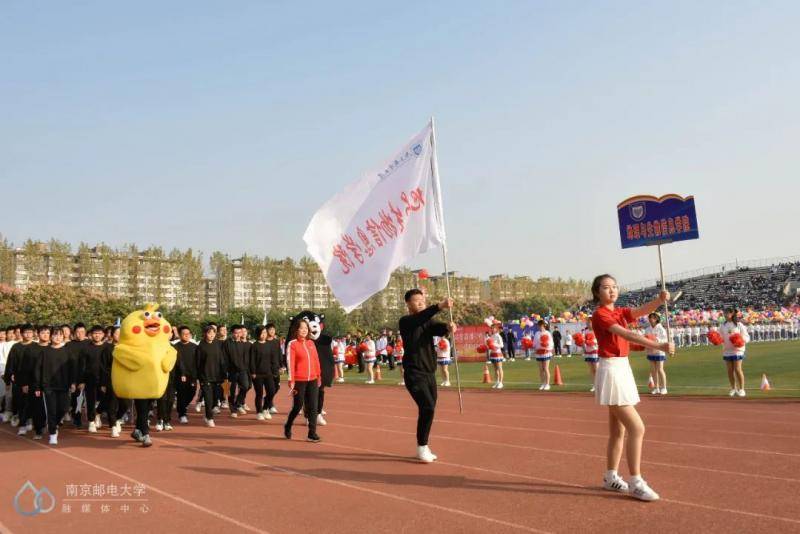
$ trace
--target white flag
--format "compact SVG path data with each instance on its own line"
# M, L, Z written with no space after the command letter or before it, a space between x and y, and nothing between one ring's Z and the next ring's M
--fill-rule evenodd
M308 253L316 260L334 294L346 312L350 312L368 298L386 287L393 271L414 257L444 243L445 237L435 151L433 144L433 121L376 170L368 173L325 203L313 217L304 235Z

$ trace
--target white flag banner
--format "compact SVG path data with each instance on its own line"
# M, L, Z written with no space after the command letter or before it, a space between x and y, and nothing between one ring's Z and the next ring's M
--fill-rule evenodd
M325 203L314 215L304 235L308 252L317 262L334 294L346 312L350 312L369 297L385 288L393 271L416 256L444 243L445 237L433 134L432 122L376 170L370 172Z

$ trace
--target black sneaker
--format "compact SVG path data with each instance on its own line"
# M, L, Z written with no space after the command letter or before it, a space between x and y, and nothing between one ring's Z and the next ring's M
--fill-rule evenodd
M322 440L321 439L317 434L312 434L307 437L307 441L314 443L318 443Z
M291 427L287 425L285 425L284 428L284 435L286 439L292 439L292 434Z

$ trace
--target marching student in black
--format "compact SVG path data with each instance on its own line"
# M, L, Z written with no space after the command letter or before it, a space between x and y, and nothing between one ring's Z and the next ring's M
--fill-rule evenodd
M31 342L27 343L16 344L12 349L20 347L14 366L14 381L18 389L19 430L17 435L24 435L29 431L34 429L33 421L34 407L32 402L33 392L30 386L32 384L34 363L37 358L39 347L38 343L32 342L34 330L31 325L27 330L23 329L23 340L26 339L26 334L30 336Z
M76 375L76 380L81 380L83 373L82 365L83 361L83 350L92 342L87 338L86 331L86 327L83 322L79 322L74 325L73 332L73 340L69 340L65 339L70 356L73 360L73 368ZM70 410L73 416L73 423L76 428L81 428L82 424L82 416L77 404L82 391L79 387L70 395Z
M42 349L39 353L39 360L36 364L34 377L37 397L41 397L46 409L46 419L50 445L56 445L58 436L58 425L69 407L69 393L76 389L76 379L74 369L74 361L64 342L64 334L62 329L57 328L52 331L50 345Z
M26 412L25 405L28 397L23 393L18 374L20 373L24 353L33 342L34 330L33 325L29 324L25 324L20 327L20 342L14 344L10 349L6 364L5 375L5 381L8 387L11 387L12 395L11 407L12 415L11 427L20 426L20 432L23 428L27 428L27 418L22 419Z
M82 372L79 388L83 390L86 408L87 418L89 422L88 429L89 433L96 433L101 425L96 409L100 384L102 354L106 346L104 341L105 333L103 328L98 325L93 325L89 332L91 342L81 350L81 359L80 368Z
M112 439L120 436L122 422L121 418L126 410L127 404L122 402L116 395L113 389L112 378L113 355L114 347L119 343L120 331L120 326L113 326L108 332L109 342L105 344L101 352L101 356L99 388L104 397L104 402L102 406L106 413Z
M27 375L28 399L27 404L33 424L35 434L33 439L40 440L43 436L43 432L47 422L44 402L39 385L39 368L42 362L42 353L50 344L50 337L52 332L52 328L48 326L40 326L38 329L38 343L30 345L27 352L26 364L28 368L25 374Z
M437 358L433 341L434 336L442 337L456 332L457 328L455 323L445 324L432 319L439 311L453 307L452 299L446 299L439 304L427 307L426 298L420 289L411 289L406 292L404 297L409 313L400 319L399 328L404 344L403 370L405 386L418 406L417 439L417 457L421 462L428 463L435 461L437 457L431 451L428 445L430 431L434 417L437 395L435 372L437 367Z
M232 327L233 339L225 344L225 355L228 366L228 378L230 385L228 400L232 418L246 413L244 405L247 392L250 388L249 371L250 344L245 341L246 331L245 327L241 325L236 325Z
M197 384L197 345L192 342L192 334L190 329L183 325L178 328L179 342L173 345L177 352L175 387L177 391L177 411L180 424L188 424L187 407L196 394Z
M174 430L171 424L172 411L176 400L176 383L178 370L177 361L168 375L168 382L164 393L156 402L156 408L158 421L155 427L157 432Z
M200 382L204 400L206 426L214 427L214 392L221 384L225 378L227 370L222 352L222 344L215 342L216 329L210 325L203 328L203 340L196 346L197 368L197 375Z
M256 341L250 346L250 370L255 396L255 407L257 420L268 420L272 418L269 408L275 393L274 373L279 373L280 349L275 338L275 324L269 324L265 326L258 326L255 331Z

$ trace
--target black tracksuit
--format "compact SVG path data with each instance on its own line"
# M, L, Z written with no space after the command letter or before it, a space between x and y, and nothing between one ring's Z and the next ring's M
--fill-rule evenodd
M127 408L127 403L119 399L116 395L113 389L112 378L112 373L114 344L105 344L101 353L101 361L99 387L105 388L103 408L104 406L107 416L109 426L114 426L117 420L123 415Z
M250 372L252 377L255 396L255 406L257 414L271 407L276 391L276 384L275 377L280 375L280 363L281 353L278 339L274 339L263 342L256 342L251 345L250 352Z
M46 409L44 403L44 398L41 393L40 382L40 369L43 359L43 353L50 345L32 344L25 349L22 366L24 385L28 385L28 390L26 404L27 417L32 419L36 435L41 435L47 422L46 415Z
M19 371L23 353L25 349L26 345L21 342L17 342L11 347L7 361L4 377L5 384L12 389L12 405L10 408L13 414L18 416L22 424L26 424L22 419L22 411L25 405L25 397L22 392L20 384L17 375ZM12 382L12 375L14 378Z
M180 342L173 345L177 352L175 387L177 391L177 412L179 417L187 416L187 409L196 392L197 372L197 345L191 342L184 343Z
M515 359L515 346L517 338L515 334L512 330L508 330L505 336L505 342L507 351L509 358Z
M92 343L88 338L81 341L75 340L67 343L66 347L71 358L76 381L80 382L83 376L82 361L82 353L85 347ZM77 411L78 399L81 394L80 390L76 389L70 396L70 410L73 415L73 422L77 428L81 426L81 413Z
M419 446L427 445L432 424L437 400L437 392L435 375L437 364L437 359L433 341L434 336L442 337L448 334L448 326L444 323L433 321L433 317L441 310L437 305L433 305L418 313L402 317L399 322L399 328L404 344L403 368L405 385L418 407L417 442Z
M46 413L46 418L48 433L52 435L56 434L59 423L69 408L69 389L76 381L74 362L68 349L65 345L58 348L52 346L44 347L39 353L39 360L36 366L34 377L37 388L41 393Z
M230 383L229 398L228 396L229 407L232 413L244 405L247 392L250 387L249 371L250 345L247 341L238 341L228 340L224 345L225 356L228 367L228 379Z
M552 334L553 341L554 345L554 353L557 355L561 355L561 344L562 336L560 330L555 329Z
M14 384L15 388L12 391L18 411L21 426L26 424L27 420L33 418L33 408L31 404L32 391L30 387L33 381L33 371L35 359L40 348L38 344L32 342L28 344L17 343L12 347L12 351L17 350L14 366ZM23 393L22 387L29 386L28 393Z
M90 423L94 421L96 416L96 407L102 372L102 355L106 345L105 343L97 344L90 342L84 346L81 352L80 365L82 372L82 377L79 381L84 384L84 398L86 406L87 420Z
M204 401L206 419L213 419L214 397L214 390L221 385L225 378L227 369L222 351L222 344L215 342L208 343L204 339L196 346L197 375L201 385Z

